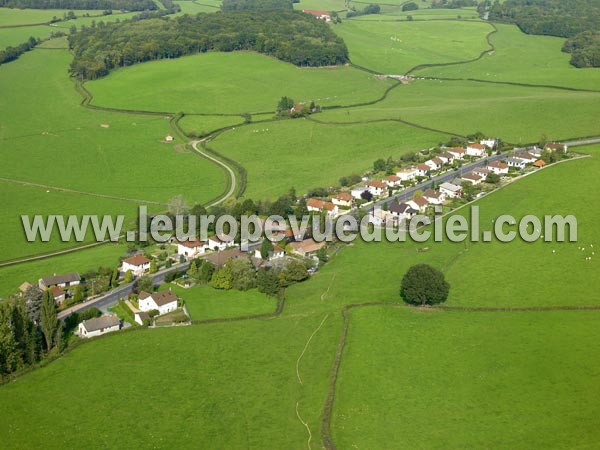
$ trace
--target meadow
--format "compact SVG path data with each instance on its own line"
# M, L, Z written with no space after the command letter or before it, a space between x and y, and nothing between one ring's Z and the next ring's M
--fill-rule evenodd
M218 115L185 115L179 120L178 124L185 133L200 136L222 128L230 126L235 126L243 124L245 120L241 115L222 116ZM272 113L268 115L269 119L274 118ZM254 116L251 117L254 121Z
M199 1L184 0L175 2L181 7L181 15L186 14L196 14L201 12L210 13L215 12L220 10L221 2L220 0L197 0Z
M584 344L599 339L600 312L474 313L434 312L378 307L351 311L349 333L341 368L332 425L334 440L339 448L379 449L384 448L500 448L513 449L593 447L600 436L594 420L600 410L594 399L600 394L598 382L598 348Z
M94 98L92 103L96 105L140 110L214 114L234 114L275 111L280 98L286 96L293 98L296 102L308 104L312 101L320 105L344 105L377 100L392 83L388 80L378 80L371 74L351 67L323 68L301 68L260 54L245 52L224 53L210 52L171 60L155 61L117 70L105 78L87 83L86 87L92 92ZM237 67L235 71L230 70L232 66Z
M473 78L499 82L510 82L559 86L580 89L589 89L598 90L600 85L600 71L596 69L577 69L569 64L570 55L560 51L565 40L558 37L529 35L523 33L515 25L496 24L498 31L489 37L495 48L493 52L487 54L480 60L466 64L453 66L428 68L415 72L419 76L425 76L455 78Z
M248 177L248 186L244 196L255 199L275 198L288 192L292 186L299 192L304 192L311 188L336 184L339 178L368 170L376 159L391 156L397 158L402 154L431 146L448 140L448 135L413 128L395 122L349 125L333 125L321 124L305 119L298 119L270 123L250 124L222 134L209 143L210 147L227 157L235 160L247 169Z
M353 63L381 73L390 74L402 74L421 64L434 64L468 60L478 57L481 52L489 48L486 37L494 29L488 24L483 22L437 21L399 22L377 22L373 20L347 20L332 29L344 39L348 47L350 58Z
M69 12L71 10L61 9L28 9L6 8L2 7L0 10L0 27L34 24L46 23L56 18L62 19L65 13ZM96 15L101 15L102 11L95 10L73 10L73 13L77 16L81 16L85 14Z
M550 139L566 139L581 136L597 135L600 131L596 118L600 112L600 94L555 89L483 83L469 81L427 80L417 80L393 90L384 101L363 107L326 111L314 118L321 121L350 122L389 119L401 119L424 126L468 136L478 130L487 135L500 137L504 140L515 144L537 142L543 134Z

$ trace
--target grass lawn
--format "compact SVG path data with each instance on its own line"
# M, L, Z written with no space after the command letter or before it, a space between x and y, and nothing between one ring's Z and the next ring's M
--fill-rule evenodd
M241 116L229 116L207 115L185 115L179 122L180 127L187 133L206 134L212 131L225 127L244 123L244 118ZM269 117L272 118L273 114L269 114Z
M490 25L484 22L434 21L402 22L384 22L349 20L333 27L333 30L344 39L348 47L351 61L356 64L385 74L401 74L418 65L428 63L444 63L467 60L477 57L484 50L489 48L485 38L492 29Z
M263 124L251 124L223 134L210 143L211 147L224 155L241 163L248 171L248 184L245 196L255 199L275 198L295 187L298 192L304 192L311 188L337 184L340 177L363 172L371 167L374 160L391 156L397 158L403 153L429 147L448 140L448 136L438 133L420 130L397 123L379 123L364 125L323 125L303 119L297 119Z
M417 75L434 76L457 78L474 78L495 81L504 81L535 84L549 85L598 90L600 85L600 69L577 69L569 64L570 54L560 52L565 39L555 37L530 35L524 34L514 25L497 24L498 32L491 36L491 40L496 49L492 54L488 54L478 61L463 65L454 66L429 68L416 72Z
M255 289L248 291L229 290L229 291L214 289L209 286L199 286L185 289L173 284L161 286L161 290L171 288L179 297L185 301L189 314L193 320L201 320L218 318L242 316L252 314L272 313L276 309L277 300L259 292Z
M106 267L116 267L119 262L119 258L127 253L127 246L120 244L108 243L99 246L75 252L40 260L33 261L11 266L0 267L0 298L18 291L19 285L26 281L36 284L40 278L49 276L77 271L83 274L87 271L101 266Z
M417 124L465 135L480 131L491 136L498 136L509 142L518 143L538 142L543 133L550 139L565 139L580 136L598 135L600 131L596 118L600 113L600 93L576 92L552 89L490 84L465 81L419 80L393 90L384 101L376 104L352 109L327 111L318 116L319 120L346 122L391 118L400 118Z
M248 52L221 53L210 52L168 60L163 60L140 64L115 71L105 78L87 83L86 87L94 94L93 103L97 105L143 110L217 114L274 111L281 96L291 97L297 102L314 102L320 105L343 105L375 100L393 83L387 80L378 80L371 74L349 67L339 67L334 69L300 68L264 55Z
M598 348L585 344L599 338L600 312L486 313L441 313L381 307L352 311L348 339L341 366L332 425L334 440L339 448L381 449L426 448L462 449L467 448L504 448L509 449L594 447L600 436L594 419L600 411L596 399L600 393L598 374L600 369Z

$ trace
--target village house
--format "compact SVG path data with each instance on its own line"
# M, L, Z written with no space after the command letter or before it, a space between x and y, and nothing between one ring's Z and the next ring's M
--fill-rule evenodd
M429 172L430 172L431 168L429 165L425 164L418 164L416 167L416 172L417 176L425 177L428 176Z
M64 289L72 287L80 284L81 279L79 273L74 272L62 275L54 275L50 277L40 279L38 282L39 289L44 290L56 286Z
M509 166L507 164L497 161L493 161L495 162L490 162L487 166L488 170L500 176L505 175L508 173Z
M429 204L428 200L421 196L406 202L409 206L418 211L422 213L425 212L429 205Z
M532 146L527 148L528 153L538 158L540 158L542 154L542 149L536 146Z
M215 235L208 238L208 246L210 250L218 251L222 251L226 249L235 245L234 238L226 235Z
M460 198L462 195L462 187L451 183L445 182L446 183L442 183L439 187L440 191L441 192L445 194L447 198Z
M471 172L462 176L462 181L472 183L470 184L476 185L480 184L483 180L484 178L481 176Z
M473 173L482 177L485 179L490 172L491 171L486 168L478 167L479 168L474 168L472 171Z
M353 204L353 197L350 193L346 192L342 192L332 196L332 203L337 206L340 207L351 207Z
M237 247L233 247L217 252L211 254L205 257L203 261L208 261L216 267L219 268L225 265L228 260L233 260L241 258L248 258L248 253L244 252Z
M111 332L118 331L120 328L120 321L116 314L108 314L93 319L85 320L78 325L78 335L82 338L90 338L102 335Z
M272 243L272 248L269 252L269 256L265 259L272 260L284 257L285 255L284 249L277 245ZM262 259L261 248L256 248L254 254L254 258L261 259Z
M145 272L149 270L150 266L150 260L142 255L135 255L125 259L123 259L122 265L122 270L125 274L129 270L135 276L142 276Z
M429 160L424 163L426 165L432 170L437 170L441 169L443 165L443 161L440 158L436 157L434 158Z
M310 198L307 202L307 210L310 212L318 212L327 211L327 215L334 216L338 213L338 208L333 202L323 201L318 199Z
M53 286L53 287L49 289L52 296L57 306L60 307L64 301L66 297L66 294L64 290L58 286Z
M362 194L366 191L368 191L368 188L365 186L357 186L351 190L351 194L353 198L358 199L362 199Z
M177 246L178 251L178 255L182 255L187 258L190 259L194 258L205 253L207 247L206 243L195 238L195 239L188 241L186 240L182 241L178 241Z
M177 309L178 303L178 299L175 293L171 289L159 292L149 293L143 291L139 293L138 300L138 307L140 311L145 312L156 310L160 316Z
M396 176L400 178L402 182L403 181L409 181L415 179L417 175L417 171L414 167L409 169L403 169L396 172Z
M394 187L401 186L402 184L402 179L399 177L395 175L389 175L384 179L384 183L388 185L390 187Z
M442 204L445 200L445 195L443 192L430 189L428 189L423 193L422 197L426 199L430 204L434 205L438 205Z
M403 202L392 202L388 209L389 214L399 221L404 220L408 220L419 212L408 204Z
M511 157L506 160L507 166L512 167L520 169L524 169L526 164L525 161L519 158Z
M487 155L487 148L486 146L481 144L474 143L472 144L468 144L466 148L466 153L468 156L477 157L482 157Z
M372 195L378 197L383 196L381 195L387 194L388 190L388 186L383 182L378 180L372 180L374 181L370 181L366 184L367 188Z
M495 139L490 138L486 139L480 140L480 144L485 146L490 149L494 149L497 143L497 140Z
M460 147L456 147L451 149L450 149L446 152L450 154L455 157L454 158L458 160L462 160L464 157L466 153L465 149Z
M514 155L518 158L521 159L527 163L534 163L538 158L532 154L528 152L524 152L522 153L517 154L519 155Z
M325 242L321 242L317 243L311 238L298 242L292 242L289 244L292 253L299 255L303 257L308 257L314 255L319 250L326 246Z
M444 152L438 155L438 157L446 164L450 164L454 162L455 158L455 156L449 152Z
M329 22L331 21L331 17L329 12L328 11L316 10L302 10L302 12L313 16L317 18L318 19L326 21L324 22Z

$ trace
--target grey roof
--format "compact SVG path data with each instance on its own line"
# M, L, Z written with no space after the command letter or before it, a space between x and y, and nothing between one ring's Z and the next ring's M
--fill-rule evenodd
M75 281L80 281L80 277L79 273L75 272L61 275L55 275L50 277L44 278L41 280L44 285L47 286L55 285L65 283L69 283Z
M404 203L399 203L393 202L389 207L389 211L393 213L402 214L413 214L417 212L417 211L410 207L408 204Z
M439 187L450 191L454 191L461 190L461 186L453 184L454 183L443 182Z
M507 163L520 164L518 165L524 164L524 161L521 159L512 157L507 159Z
M108 314L92 319L83 321L83 325L87 331L87 332L91 332L99 330L116 326L120 324L119 318L114 314Z

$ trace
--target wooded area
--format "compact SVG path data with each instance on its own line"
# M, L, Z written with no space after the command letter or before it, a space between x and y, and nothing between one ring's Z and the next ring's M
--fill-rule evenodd
M152 0L0 0L0 7L41 9L62 9L85 10L118 10L133 11L154 10L158 8Z

